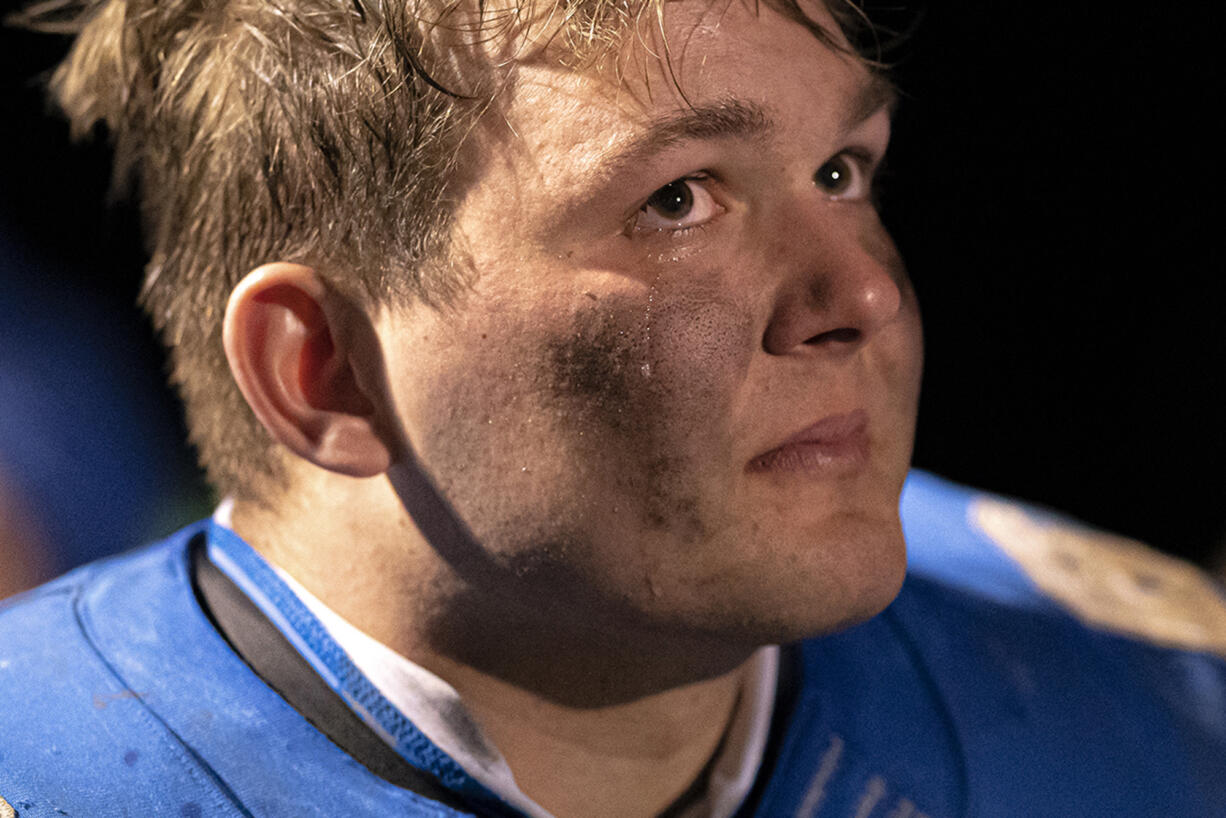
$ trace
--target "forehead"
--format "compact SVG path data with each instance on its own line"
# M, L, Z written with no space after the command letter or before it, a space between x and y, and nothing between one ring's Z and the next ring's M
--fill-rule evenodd
M793 115L837 122L854 121L892 101L892 88L851 54L837 24L823 4L809 3L794 15L755 0L673 0L658 6L659 15L644 15L631 24L620 40L621 46L581 70L572 69L555 49L545 48L517 65L514 84L501 116L518 146L534 154L534 162L548 162L539 149L548 148L550 135L567 143L566 162L570 172L608 174L618 170L609 158L635 159L635 148L656 149L688 137L716 137L721 130L749 131L750 119L769 125ZM819 39L813 29L818 28L834 46ZM690 116L707 110L711 116Z
M662 5L660 18L643 18L622 36L622 48L579 70L548 47L515 59L510 80L469 143L453 226L453 255L490 281L491 260L532 247L563 260L574 249L619 233L653 191L672 181L719 164L737 163L739 177L779 180L784 167L790 184L809 178L816 166L802 172L801 167L841 152L852 124L891 101L892 91L851 54L820 41L810 27L755 0L672 0ZM814 7L809 15L833 37L842 37L825 7ZM507 270L506 280L518 286L536 286Z

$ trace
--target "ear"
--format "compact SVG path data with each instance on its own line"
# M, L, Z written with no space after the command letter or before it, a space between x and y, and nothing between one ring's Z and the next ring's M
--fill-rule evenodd
M232 374L251 408L273 438L304 459L327 470L357 477L371 477L385 472L392 462L392 451L379 434L377 407L383 405L380 395L367 393L378 378L360 377L362 367L371 365L379 357L359 348L361 322L367 319L360 309L329 289L313 268L279 261L255 269L240 282L230 297L223 325L223 343Z

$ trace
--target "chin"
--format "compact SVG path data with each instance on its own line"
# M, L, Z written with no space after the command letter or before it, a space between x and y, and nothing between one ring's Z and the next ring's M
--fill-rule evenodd
M872 618L891 604L901 589L906 573L906 549L900 525L867 525L857 520L843 536L821 538L821 545L814 547L811 539L804 555L812 554L813 559L786 564L773 594L762 588L763 599L770 599L773 610L761 610L761 621L767 625L758 641L785 643L835 633Z
M732 563L720 561L717 569L673 575L672 593L664 592L649 603L650 618L661 624L669 620L691 633L700 632L707 638L751 648L766 644L781 644L834 633L876 616L896 598L906 574L906 548L896 511L892 520L857 517L826 521L817 531L774 531L756 541L719 539L708 544L723 556L739 552L742 558Z

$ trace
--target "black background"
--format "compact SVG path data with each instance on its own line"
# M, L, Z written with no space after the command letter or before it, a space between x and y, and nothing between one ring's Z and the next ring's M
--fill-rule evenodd
M899 72L911 100L901 113L895 137L895 192L887 216L919 290L926 320L927 364L916 463L962 480L1036 500L1193 559L1209 560L1226 532L1226 443L1221 402L1226 388L1226 336L1223 332L1222 127L1221 13L1217 4L1185 5L1175 14L1164 4L1142 4L1133 11L1102 3L954 2L931 6Z
M1151 3L1124 14L1118 5L1082 2L1048 4L958 1L929 6L919 28L898 56L898 79L907 96L898 118L886 189L886 218L907 260L925 312L927 359L916 463L962 481L1030 499L1205 563L1213 559L1226 533L1226 440L1219 401L1226 392L1226 342L1221 315L1226 295L1222 243L1221 13L1214 4L1187 5L1175 13ZM109 174L105 145L70 146L63 121L47 116L37 80L63 50L63 39L6 29L0 33L0 229L35 248L65 277L59 284L86 293L145 340L144 366L157 371L162 360L134 305L143 258L133 207L105 208Z

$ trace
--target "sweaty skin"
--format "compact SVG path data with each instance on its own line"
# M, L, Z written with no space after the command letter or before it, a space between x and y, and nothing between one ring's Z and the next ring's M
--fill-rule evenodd
M512 87L472 139L478 163L457 205L451 263L469 287L445 309L419 303L390 307L371 317L386 388L371 396L398 442L387 483L318 476L307 522L265 525L277 562L356 625L455 685L526 791L557 815L655 815L693 781L719 744L741 686L740 671L756 647L830 632L875 615L897 594L906 566L897 501L909 466L922 358L916 299L869 192L889 140L890 111L866 68L764 3L665 3L671 70L653 22L629 42L618 64L578 73L546 57L516 63ZM863 457L825 466L803 457L768 457L827 421L863 417ZM684 187L693 209L656 206ZM833 31L828 13L814 7L814 18Z
M608 440L605 448L628 462L618 470L618 488L635 498L629 509L638 511L645 526L671 529L673 534L693 541L710 536L710 528L719 526L717 509L697 510L701 501L687 478L702 445L726 445L726 441L712 440L713 420L728 412L728 397L744 374L753 344L749 341L750 319L746 310L716 295L707 296L691 290L674 293L653 284L646 309L636 298L609 298L576 310L572 332L546 340L542 351L553 365L549 386L552 396L585 426L585 433Z

